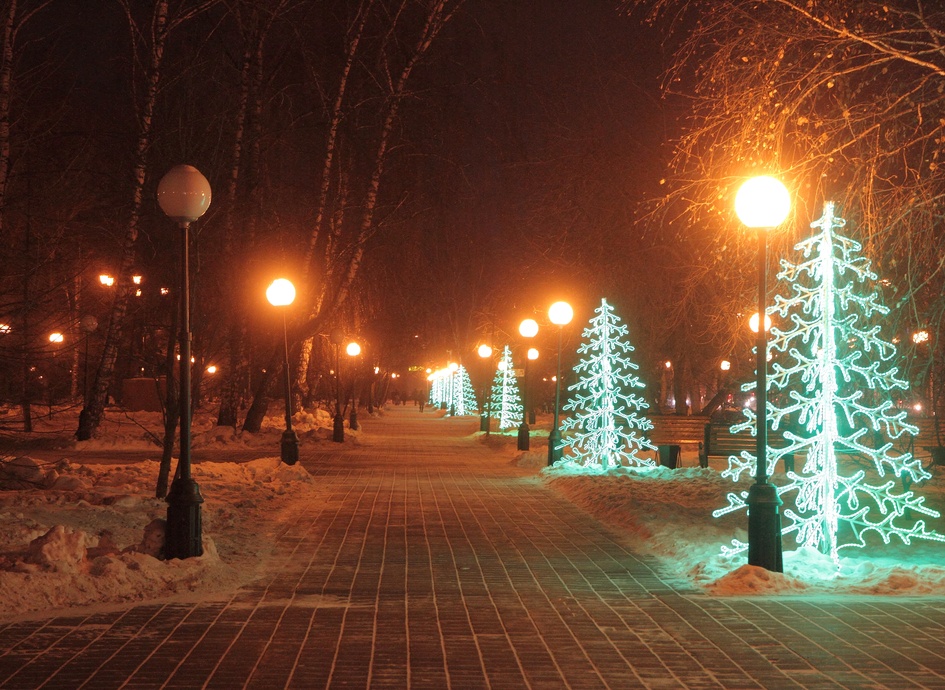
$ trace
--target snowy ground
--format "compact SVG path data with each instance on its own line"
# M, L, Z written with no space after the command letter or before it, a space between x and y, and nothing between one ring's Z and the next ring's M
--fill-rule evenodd
M166 503L153 497L158 463L144 460L114 461L114 454L154 449L161 427L160 415L142 412L131 416L110 412L99 438L77 446L110 453L109 464L57 462L54 466L18 459L18 467L4 466L18 476L0 492L0 619L73 607L170 598L206 598L223 595L256 578L278 525L296 511L324 500L312 478L301 466L287 467L272 455L284 427L278 409L258 435L244 435L213 427L209 417L196 416L193 447L239 451L251 461L196 463L193 473L206 499L203 509L205 553L201 558L168 561L160 560L160 521L166 514ZM517 453L513 434L475 435L510 461L537 471L549 487L619 531L638 548L660 560L666 571L716 595L830 593L856 594L945 595L945 543L921 541L909 546L875 544L843 559L839 571L829 559L814 552L794 552L786 541L784 576L746 565L744 554L729 559L720 555L720 545L746 537L743 513L714 519L710 512L726 504L725 496L735 485L720 476L718 468L698 469L693 456L684 454L682 469L622 470L602 475L560 466L545 469L546 449L540 428L534 433L533 451ZM294 422L302 439L327 439L331 433L331 419L324 411L317 416L299 414ZM912 488L937 509L945 507L945 471L937 469L932 479ZM63 413L37 423L37 435L67 438L75 428L75 418ZM929 526L945 534L945 520L933 520Z

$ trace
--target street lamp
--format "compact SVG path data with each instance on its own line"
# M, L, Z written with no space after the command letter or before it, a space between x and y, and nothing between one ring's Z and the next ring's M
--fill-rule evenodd
M488 388L488 376L483 375L482 396L482 407L480 411L480 430L489 434L491 427L491 399ZM493 348L486 344L482 344L477 348L477 353L483 361L483 369L486 374L491 373L491 367L486 367L486 361L491 359L493 352Z
M528 384L528 358L526 355L523 376L522 396L523 406L523 412L522 421L518 430L517 449L521 451L526 451L530 449L530 445L529 428L527 419L527 415L529 407ZM523 338L530 339L537 335L539 328L538 323L533 319L525 319L520 323L519 332Z
M748 511L748 564L783 573L780 514L779 509L781 502L776 487L768 482L767 453L767 318L763 328L757 322L756 359L756 407L757 421L756 444L757 464L755 482L750 489L747 499ZM780 225L790 213L790 196L783 183L771 177L763 176L749 179L738 190L735 200L735 212L743 224L758 231L758 315L766 314L767 231Z
M281 440L281 460L289 465L297 464L299 457L299 438L292 428L292 410L291 379L285 309L294 302L296 295L295 287L288 279L280 278L273 281L266 290L266 298L272 306L279 307L282 314L284 341L284 361L283 365L285 382L285 421L286 427Z
M189 226L205 213L211 202L211 188L205 177L194 166L178 165L169 170L160 181L157 190L157 200L162 211L172 220L178 223L180 230L181 263L180 288L180 391L179 396L180 418L180 453L178 469L166 499L168 505L165 544L165 558L185 558L202 555L202 524L201 505L203 501L198 485L191 477L191 371L192 364L190 318L189 245Z
M559 428L560 400L561 358L562 334L563 326L571 322L573 315L573 308L566 302L560 301L551 305L548 313L550 322L558 326L557 364L555 382L555 405L551 431L549 435L548 456L548 466L552 465L561 458L561 450L559 446L561 438Z
M344 331L340 328L333 328L330 332L329 336L330 340L335 346L335 386L336 390L335 411L333 422L333 435L332 440L339 443L344 442L344 422L342 413L340 379L340 347L344 340Z
M349 419L349 428L353 430L359 430L359 425L357 418L357 402L355 396L354 385L357 378L352 375L351 408ZM353 358L361 354L361 347L357 342L351 341L346 347L346 354Z

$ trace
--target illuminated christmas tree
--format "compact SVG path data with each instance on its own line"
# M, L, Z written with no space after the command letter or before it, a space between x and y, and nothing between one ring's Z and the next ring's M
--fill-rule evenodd
M839 549L864 546L867 533L874 532L887 544L893 536L908 544L915 538L945 541L944 535L927 529L924 521L914 515L940 516L911 491L897 491L893 477L906 477L912 483L930 476L910 453L896 453L892 442L904 435L916 435L917 429L906 422L906 411L894 409L889 392L907 388L894 363L896 347L879 336L882 319L889 311L869 285L877 278L868 259L859 255L862 245L835 232L846 223L834 215L833 203L827 203L822 218L811 225L821 232L795 246L803 257L796 265L782 259L779 279L791 286L789 297L778 296L770 311L791 325L787 330L771 329L772 376L768 378L768 413L772 429L783 429L786 446L768 449L768 472L772 474L779 459L791 453L807 456L802 473L788 472L788 483L777 490L783 500L796 492L795 508L785 508L783 534L793 534L798 545L815 547L839 564ZM743 472L751 473L756 461L751 452L731 457L725 475L737 480ZM716 516L746 507L747 492L728 495L729 506L715 512ZM755 434L755 413L746 409L746 421L733 427L733 432L749 429ZM748 547L738 540L722 550L731 555ZM868 461L869 472L857 466L850 467L850 455Z
M519 426L522 420L523 411L513 365L510 348L506 345L503 350L494 379L491 392L491 408L493 416L498 418L498 429L503 430Z
M450 409L454 410L453 414L460 416L472 414L477 411L477 405L475 395L468 372L461 364L451 377L451 398Z
M654 460L637 455L640 450L656 450L642 433L652 428L652 423L637 412L650 407L644 398L632 391L646 387L634 372L639 367L625 356L635 349L623 340L628 331L604 299L581 335L585 340L578 349L578 354L587 355L573 368L580 379L568 388L573 394L562 410L575 412L562 424L564 458L582 465L609 469L622 465L654 466Z

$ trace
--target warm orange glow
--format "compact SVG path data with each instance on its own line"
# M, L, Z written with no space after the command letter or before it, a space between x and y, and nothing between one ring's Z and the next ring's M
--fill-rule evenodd
M115 281L114 277L107 274L100 274L99 279L100 283L104 286L109 287L113 286Z
M160 290L160 294L165 296L169 294L169 288L165 287L161 287Z
M493 352L493 348L486 344L480 344L477 350L479 356L483 358L487 358L492 356Z
M667 370L668 369L672 368L672 362L668 360L664 362L664 365Z
M356 342L350 342L346 347L346 353L350 356L354 357L360 355L361 351L360 345Z
M928 330L923 329L915 332L912 336L912 339L915 344L920 344L929 342L930 338L930 334Z
M753 333L758 333L758 329L759 319L758 312L756 312L749 318L749 326ZM765 314L764 325L766 332L770 331L772 324L771 317L767 314Z
M459 366L458 364L454 362L450 362L448 365L447 369L451 372L455 372L458 370Z
M571 322L573 315L573 310L570 304L562 300L551 305L548 312L550 321L554 324L560 326L566 325Z
M64 342L64 335L59 332L54 332L49 335L49 342L54 343L60 343Z
M535 348L529 348L527 352L527 358L533 361L539 359L539 351Z
M212 375L216 373L217 372L217 368L215 365L211 365L206 368L207 373Z
M781 182L773 177L761 176L747 180L739 189L735 199L735 208L736 214L743 224L750 228L774 228L784 222L790 212L791 203L789 192Z
M296 291L292 282L284 278L278 278L271 283L266 291L267 300L274 306L286 306L290 305L294 302L296 295Z
M720 369L723 371L729 371L731 368L731 362L728 360L722 360L720 363Z
M0 334L3 334L10 333L12 329L10 325L5 323L0 323Z
M519 331L522 336L527 338L531 338L536 336L539 330L538 323L533 319L524 319L519 326Z
M136 285L140 285L142 281L142 276L140 275L134 275L132 278L133 283Z

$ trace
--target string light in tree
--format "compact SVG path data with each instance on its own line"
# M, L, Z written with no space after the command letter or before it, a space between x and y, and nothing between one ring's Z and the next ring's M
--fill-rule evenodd
M491 391L491 408L493 416L498 418L498 430L504 430L519 426L522 420L523 408L514 371L510 347L506 345L499 360Z
M582 335L585 340L578 349L578 354L585 356L574 368L579 380L570 386L571 397L563 409L573 413L562 424L564 458L578 464L608 470L625 464L632 466L654 466L654 460L638 455L639 450L657 450L645 437L644 432L652 428L652 422L637 413L650 407L645 399L633 390L646 387L634 372L639 367L626 356L635 349L624 339L629 331L603 298Z
M890 392L908 388L895 366L896 346L880 337L882 320L890 312L869 284L877 279L869 260L859 255L862 245L836 232L846 221L834 215L834 203L826 203L822 218L811 225L820 231L794 248L803 255L797 264L782 260L778 279L790 287L789 296L777 296L771 312L790 325L784 330L773 326L769 352L773 357L773 375L768 378L768 415L775 430L782 428L786 446L767 449L768 474L773 472L778 461L788 455L803 454L806 458L802 472L787 472L788 483L777 488L780 497L795 493L794 508L784 509L783 535L793 534L796 544L816 548L839 564L839 552L845 548L866 546L868 533L876 533L887 545L894 536L909 545L913 539L945 541L945 536L928 528L920 516L939 517L939 512L925 505L924 498L909 490L898 490L894 477L906 478L908 485L931 477L912 454L895 452L895 440L918 432L906 419L906 411L894 408ZM729 468L722 474L736 480L755 465L754 455L745 451L729 458ZM713 513L717 516L745 508L747 492L728 494L729 505ZM843 455L867 459L869 470L854 466L844 474ZM734 433L749 429L755 433L755 414L745 409L746 421L732 427ZM722 551L731 554L744 550L748 545L736 540Z

